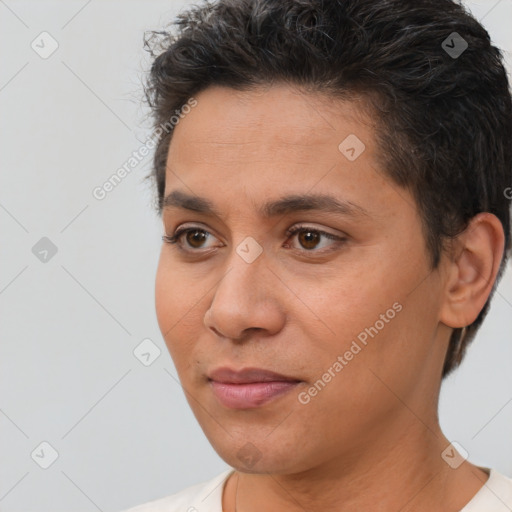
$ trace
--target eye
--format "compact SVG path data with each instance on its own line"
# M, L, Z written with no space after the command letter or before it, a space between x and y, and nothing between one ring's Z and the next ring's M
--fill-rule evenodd
M163 241L170 244L176 244L182 250L186 252L199 252L200 249L207 249L215 246L205 247L203 244L211 238L214 238L212 234L202 228L194 227L182 227L171 236L165 235L161 237ZM298 235L297 239L302 247L307 252L323 252L322 250L318 251L313 251L316 249L322 249L321 244L322 238L334 241L341 245L347 239L310 226L298 225L287 230L286 234L289 238ZM287 243L283 247L290 247ZM333 246L338 244L329 244Z
M170 244L177 244L179 248L185 251L191 251L183 248L183 239L184 237L187 244L192 250L204 248L200 245L213 236L210 233L203 229L196 227L183 228L179 229L171 236L165 235L161 237L163 241Z
M290 237L298 235L297 239L301 245L306 251L310 252L314 249L318 249L318 245L322 238L322 237L342 243L347 239L310 226L298 225L288 230L286 234ZM318 253L323 251L314 251ZM330 245L336 245L335 243Z

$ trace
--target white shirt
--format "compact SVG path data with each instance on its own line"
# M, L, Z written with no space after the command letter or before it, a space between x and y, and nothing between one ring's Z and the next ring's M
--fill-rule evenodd
M123 512L222 512L222 497L225 482L234 469L230 468L210 480L186 488L172 495L159 499L126 510ZM491 468L489 478L478 492L460 512L512 512L512 479L503 475Z

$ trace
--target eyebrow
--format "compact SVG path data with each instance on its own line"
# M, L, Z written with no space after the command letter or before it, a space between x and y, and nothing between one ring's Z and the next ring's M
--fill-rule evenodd
M261 206L258 210L259 215L265 218L269 218L299 211L307 211L314 210L337 214L356 218L364 216L371 217L370 213L361 206L346 200L340 200L333 196L322 194L309 194L307 195L288 195L266 203ZM165 197L162 203L163 209L173 208L180 208L200 213L221 217L220 213L208 199L178 190L174 190Z

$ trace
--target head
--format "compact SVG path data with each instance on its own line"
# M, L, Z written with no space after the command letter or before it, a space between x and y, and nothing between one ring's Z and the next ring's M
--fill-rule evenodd
M156 283L157 318L193 411L214 447L231 465L237 465L231 446L250 440L264 451L265 470L303 469L332 455L332 442L354 446L376 436L377 425L408 424L407 412L396 396L413 403L427 415L434 414L441 380L458 365L483 320L510 253L510 204L512 180L512 102L501 55L481 25L458 4L451 1L297 0L223 0L194 7L179 16L176 31L160 32L147 41L155 57L146 90L157 127L165 126L173 115L180 119L158 142L151 177L156 185L156 206L169 237L180 227L196 229L172 244L163 243ZM258 366L300 379L295 401L287 397L254 410L234 411L222 407L213 397L206 374L217 366ZM319 196L329 196L342 204L338 211L321 211ZM323 433L323 441L304 440L307 431L316 427ZM457 32L468 45L457 57L445 48L464 48ZM299 225L308 228L294 235L288 231ZM305 449L299 454L289 455L299 443ZM205 198L192 201L183 194Z

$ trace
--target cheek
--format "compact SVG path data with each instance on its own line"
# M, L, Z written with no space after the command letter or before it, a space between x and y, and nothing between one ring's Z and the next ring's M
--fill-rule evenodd
M372 261L368 271L367 261L338 269L337 275L328 275L316 281L316 288L310 285L307 289L316 291L307 293L306 288L297 286L294 291L300 296L304 295L309 309L304 310L304 320L301 326L306 338L310 340L309 350L315 353L315 359L320 362L316 367L315 376L327 381L330 375L321 376L331 368L337 376L329 386L334 401L341 397L350 402L351 397L357 396L359 400L367 399L368 405L373 404L378 395L374 387L378 382L370 369L378 374L382 372L391 379L403 372L402 366L410 359L410 339L414 339L410 330L419 327L418 310L425 308L425 304L417 306L410 305L411 298L407 295L418 279L416 270L391 257L386 258L381 254L380 260ZM367 385L374 391L367 397Z
M367 272L342 273L347 270L340 269L337 276L330 277L324 281L316 279L316 290L313 285L304 287L297 284L294 291L301 301L297 301L299 305L297 311L301 311L302 324L309 332L316 345L329 352L337 353L341 350L348 350L350 344L358 335L378 322L379 332L383 325L379 315L388 313L386 320L395 318L395 311L392 306L400 296L399 290L395 289L396 281L385 279L379 272L375 265L370 279ZM303 308L302 302L307 306ZM364 333L362 337L364 342Z
M179 366L181 360L188 359L196 341L199 337L199 331L204 328L204 315L206 302L200 301L205 292L200 293L189 286L189 282L182 271L177 270L177 266L169 264L161 257L157 270L155 281L155 309L159 327L170 354L176 365Z
M176 307L180 305L177 304L176 295L174 291L176 283L173 282L172 275L163 263L161 256L157 271L155 281L155 309L160 329L163 335L172 327L174 319L178 312L177 313Z
M161 256L156 274L155 283L155 309L158 323L163 337L166 342L176 336L176 333L185 326L187 316L192 308L194 302L187 292L187 288L183 274L177 271L177 267L172 265Z

